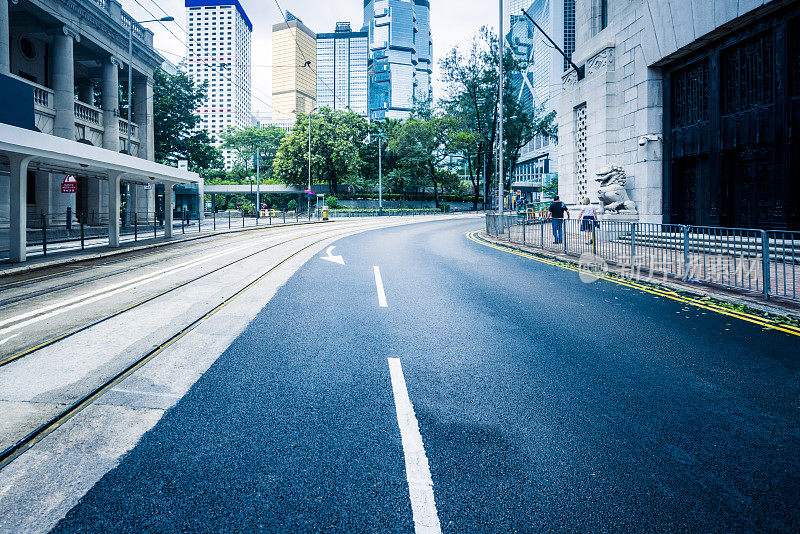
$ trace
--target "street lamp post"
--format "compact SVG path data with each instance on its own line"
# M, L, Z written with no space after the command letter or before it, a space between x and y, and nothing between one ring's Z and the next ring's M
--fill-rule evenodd
M126 153L131 156L132 110L132 73L133 51L133 33L135 25L152 22L167 22L174 21L174 17L166 16L167 17L136 22L131 19L129 28L128 65L127 109L127 120L126 145ZM130 185L126 183L126 221L130 216Z
M260 216L260 154L260 146L256 148L256 172L257 170L256 179L256 207L257 213L256 217L259 218Z
M503 182L504 178L503 169L503 89L504 82L503 71L504 42L503 29L504 24L503 15L503 4L504 0L499 0L499 29L498 33L499 55L499 104L498 117L499 117L498 130L498 213L503 215Z
M313 112L319 109L315 107L309 112L308 123L309 121L308 128L309 132L308 143L308 191L311 191L312 185L311 164L311 121ZM310 202L310 194L307 194L307 200L308 220L311 221Z
M383 137L382 133L377 135L378 141L378 164L379 186L379 215L382 215L382 141Z

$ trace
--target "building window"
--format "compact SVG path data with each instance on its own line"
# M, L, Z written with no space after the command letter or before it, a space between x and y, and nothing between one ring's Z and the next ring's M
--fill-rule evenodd
M599 19L600 25L599 30L601 31L608 26L608 0L600 0L600 21Z
M587 195L588 186L587 181L587 114L586 105L585 103L575 108L575 118L576 160L575 158L576 168L578 202Z

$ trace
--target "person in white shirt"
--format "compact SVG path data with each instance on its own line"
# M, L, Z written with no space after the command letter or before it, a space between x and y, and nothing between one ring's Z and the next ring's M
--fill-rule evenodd
M582 204L583 204L581 211L581 230L586 232L586 244L592 244L592 232L595 226L595 222L597 219L596 207L591 205L589 197L584 197Z

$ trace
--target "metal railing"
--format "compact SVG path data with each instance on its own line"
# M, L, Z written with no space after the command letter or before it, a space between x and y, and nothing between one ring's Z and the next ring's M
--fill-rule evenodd
M584 221L573 219L527 219L513 215L486 214L486 231L490 236L580 258L585 254L621 268L622 274L638 279L657 276L707 284L761 295L765 299L776 297L800 302L800 232L718 227L608 221Z

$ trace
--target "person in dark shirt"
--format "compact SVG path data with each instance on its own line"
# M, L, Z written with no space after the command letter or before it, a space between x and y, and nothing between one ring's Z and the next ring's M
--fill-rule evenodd
M557 195L549 207L549 211L551 216L552 230L555 244L560 244L563 239L563 221L565 213L568 220L569 216L569 212L565 203L561 202Z

